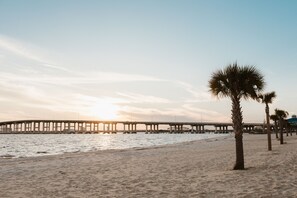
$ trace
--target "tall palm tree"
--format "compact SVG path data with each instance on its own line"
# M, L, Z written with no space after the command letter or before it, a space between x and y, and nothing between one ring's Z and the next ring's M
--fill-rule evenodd
M267 132L268 146L268 150L270 151L272 150L271 137L270 119L269 112L269 104L272 103L273 99L277 96L276 95L274 91L269 93L264 94L260 94L259 97L260 98L262 103L265 103L266 107L265 108L266 117L267 127Z
M270 115L270 119L274 121L274 131L276 135L276 139L280 138L278 137L278 133L277 124L278 119L277 115L273 114L274 115Z
M277 109L275 109L275 115L278 117L280 129L280 144L281 144L285 143L283 141L283 129L284 119L288 116L288 112L283 110Z
M262 74L253 66L240 66L236 63L232 63L234 64L227 65L227 67L222 70L219 70L213 73L209 81L209 85L210 91L214 96L221 97L229 97L232 102L232 116L233 128L235 133L236 151L236 161L234 166L234 170L240 169L240 170L244 169L244 159L242 135L243 133L243 120L240 102L242 98L245 99L251 98L256 100L258 97L258 92L262 90L264 86L264 78Z

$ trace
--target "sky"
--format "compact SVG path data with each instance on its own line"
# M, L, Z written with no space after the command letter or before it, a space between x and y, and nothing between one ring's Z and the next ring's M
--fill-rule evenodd
M288 111L290 116L297 113L297 95L295 91L297 58L297 0L208 0L46 0L0 0L0 121L32 119L83 119L137 121L204 121L231 122L231 103L229 98L218 99L209 93L208 82L212 73L236 61L240 65L254 65L264 75L266 83L264 92L276 91L277 97L270 106L271 112L276 108ZM263 122L265 118L264 105L255 101L242 101L243 122Z

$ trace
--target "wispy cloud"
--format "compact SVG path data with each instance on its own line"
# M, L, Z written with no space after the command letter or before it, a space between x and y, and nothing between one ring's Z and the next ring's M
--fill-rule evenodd
M39 56L38 56L22 43L14 39L1 35L0 36L0 48L7 50L15 54L23 57L27 59L35 60L36 61L43 62L42 58Z
M169 121L194 121L201 122L199 121L209 122L213 121L230 122L229 116L224 115L217 112L205 109L199 108L189 104L184 104L186 105L181 105L173 107L173 106L165 108L154 108L144 107L128 106L124 106L121 110L121 114L131 119L136 120L148 120Z
M155 81L162 81L162 80L155 78L147 76L140 75L134 74L124 74L108 72L98 72L88 73L78 74L80 73L74 74L69 74L64 76L56 74L45 74L39 73L39 75L35 72L30 74L26 73L27 74L19 74L13 73L4 72L0 73L0 77L3 81L18 82L28 84L34 84L38 85L43 84L60 85L68 86L73 85L96 84L112 83L127 82L146 81L144 82Z
M154 77L145 75L113 72L93 71L90 72L86 71L82 72L68 69L70 66L60 64L55 62L39 52L46 50L37 49L38 47L32 45L16 39L11 38L6 36L0 35L0 49L7 51L13 54L14 56L25 59L28 59L35 62L35 63L30 62L30 66L35 66L33 71L31 68L33 74L38 72L38 68L45 68L53 70L60 70L64 71L63 76L59 77L59 72L53 72L50 74L44 74L43 70L39 70L43 75L38 77L35 75L33 79L32 76L18 76L17 79L21 80L38 82L42 83L73 84L81 84L104 83L122 82L145 81L163 81L165 80ZM2 59L6 58L2 54ZM28 67L26 70L30 70ZM11 60L9 60L11 65Z
M51 69L59 70L68 71L65 67L59 66L55 64L44 55L40 52L43 51L43 50L33 45L13 38L2 35L0 35L0 49L14 55L16 57L18 57L26 60L30 60L36 63L30 65L34 66ZM6 56L2 55L2 59Z
M203 121L217 121L226 122L230 122L230 117L222 114L215 111L213 111L196 107L190 104L185 104L184 106L183 104L183 108L187 113L188 115L196 119L196 120Z
M146 75L126 73L110 72L94 70L90 71L82 71L70 70L68 66L57 63L43 55L33 45L1 35L0 36L0 50L10 54L7 58L4 54L1 58L0 65L5 65L5 61L11 65L17 65L18 70L9 68L0 73L0 100L7 105L12 104L17 104L12 108L18 116L29 117L47 116L44 112L60 115L72 116L75 114L80 114L86 118L92 116L92 111L96 108L105 104L118 106L119 117L124 119L132 115L138 115L138 119L148 120L152 117L156 117L173 120L173 116L183 120L190 120L194 121L203 118L203 120L224 119L222 115L189 105L194 103L207 101L211 100L210 94L204 90L200 90L188 83L177 81L177 82ZM114 88L120 85L114 83L127 83L127 86L137 83L137 82L150 83L155 86L164 86L164 89L160 88L163 92L166 86L178 90L172 94L163 93L164 98L152 93L140 94L135 91L115 91L105 92L105 83ZM31 61L22 61L23 59ZM167 83L158 83L160 82L169 82Z
M188 83L180 81L176 81L178 82L175 82L178 86L184 89L184 90L192 95L192 98L187 98L185 102L193 103L196 102L204 102L214 100L211 97L210 93L206 90L205 89L199 90L195 89L194 86Z
M113 72L104 72L99 71L95 72L91 72L93 73L85 72L86 73L82 74L82 78L83 78L88 81L86 81L86 82L90 81L104 83L122 82L126 82L143 81L155 81L153 82L160 81L164 81L164 80L154 77L136 74L129 74Z
M145 75L113 72L105 72L96 70L88 71L84 71L68 70L69 66L61 66L53 61L42 55L36 49L33 45L8 37L0 35L0 66L7 68L0 73L0 100L2 104L7 106L6 111L12 110L18 115L17 117L23 116L28 118L36 112L34 117L45 116L44 112L54 112L58 115L72 115L74 111L86 116L90 116L90 112L99 104L107 103L112 105L134 103L142 101L147 102L169 102L165 99L161 99L156 97L149 97L141 95L123 94L117 98L112 97L108 94L100 95L101 91L104 91L104 84L121 83L148 82L160 82L165 80L154 77Z
M126 98L129 103L170 103L172 102L168 99L154 96L149 95L145 95L133 93L123 93L119 92L118 95L123 97Z

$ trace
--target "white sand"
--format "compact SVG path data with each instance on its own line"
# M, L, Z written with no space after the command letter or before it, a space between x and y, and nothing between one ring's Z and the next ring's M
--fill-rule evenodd
M220 139L205 140L187 143L144 149L115 150L84 153L78 153L31 158L15 159L0 159L0 198L11 197L91 197L278 197L297 197L297 134L285 138L287 144L281 145L273 138L273 151L267 152L266 135L250 135L244 134L245 163L247 170L239 171L232 171L235 155L235 145L233 136Z

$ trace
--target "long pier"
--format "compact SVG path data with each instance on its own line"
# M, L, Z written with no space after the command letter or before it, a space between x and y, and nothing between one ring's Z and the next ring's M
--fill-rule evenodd
M218 133L224 133L229 132L233 130L233 123L205 122L161 122L139 121L109 121L87 120L19 120L15 121L10 121L0 122L0 134L68 134L75 133L79 134L92 133L116 133L120 132L125 133L135 133L139 132L154 133L158 133L162 132L167 133L204 133L212 128L211 132L212 131ZM263 123L244 123L244 131L252 131L257 126L263 126ZM165 129L161 129L160 126L165 126Z

